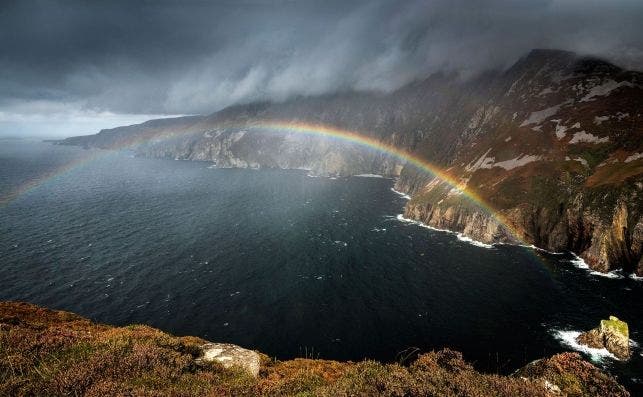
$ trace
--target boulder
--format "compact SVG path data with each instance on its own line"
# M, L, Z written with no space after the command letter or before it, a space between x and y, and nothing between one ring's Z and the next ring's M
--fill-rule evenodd
M600 326L587 332L583 333L576 338L578 342L593 348L605 348L621 360L629 360L631 353L629 343L629 331L627 323L614 316L610 316L608 320L601 320Z
M230 368L235 367L243 369L255 377L258 377L261 364L261 356L256 352L251 350L245 349L233 344L217 343L208 343L201 346L202 352L202 356L197 359L197 363L208 362L218 362L225 368Z

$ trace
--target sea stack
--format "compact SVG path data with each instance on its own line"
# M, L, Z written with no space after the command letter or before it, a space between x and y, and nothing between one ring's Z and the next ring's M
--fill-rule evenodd
M577 341L582 344L595 348L604 348L621 360L627 360L631 357L631 353L629 345L629 333L628 324L614 316L610 316L608 320L601 320L600 326L587 332L583 333L577 337Z

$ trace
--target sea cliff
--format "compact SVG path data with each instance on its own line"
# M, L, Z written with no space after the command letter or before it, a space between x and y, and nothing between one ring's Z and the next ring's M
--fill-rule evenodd
M214 162L217 167L278 168L305 169L317 175L381 174L397 178L396 189L413 196L405 210L406 216L435 227L449 229L488 243L518 241L551 251L572 251L584 259L592 269L603 272L619 269L643 276L643 114L643 76L640 72L624 70L604 60L553 50L533 50L507 70L487 72L467 79L452 74L438 73L389 93L347 92L321 96L296 98L280 103L257 103L230 107L209 115L149 121L143 124L104 130L95 135L69 138L59 143L106 149L132 147L142 156ZM277 120L292 124L308 123L357 132L366 139L406 151L449 178L448 184L390 152L369 149L358 143L284 130L261 130L251 126Z

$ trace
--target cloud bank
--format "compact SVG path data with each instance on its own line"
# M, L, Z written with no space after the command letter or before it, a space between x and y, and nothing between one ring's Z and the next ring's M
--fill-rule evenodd
M349 89L389 91L440 70L456 71L469 75L486 69L506 67L533 48L558 48L604 57L626 68L641 69L643 60L643 3L639 0L535 0L515 1L485 0L383 1L240 1L213 2L127 1L118 2L30 1L3 2L0 6L0 107L6 124L25 117L63 112L70 115L133 114L207 114L229 105L259 100L283 100L296 95L314 95Z

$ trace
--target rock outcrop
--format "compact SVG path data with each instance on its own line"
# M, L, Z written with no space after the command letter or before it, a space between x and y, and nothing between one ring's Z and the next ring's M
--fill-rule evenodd
M259 374L261 363L261 356L256 352L251 350L245 349L233 344L221 343L208 343L201 346L203 354L196 361L197 363L210 362L218 362L225 368L231 368L235 367L243 369L256 378Z
M552 395L563 396L584 396L592 394L604 396L617 396L622 395L627 391L615 389L604 384L604 378L605 374L601 373L595 366L581 359L579 353L562 353L549 358L537 360L518 370L514 375L532 379L538 379L542 381L546 388L550 391Z
M583 333L577 337L577 342L591 347L600 349L605 348L615 356L622 360L627 360L631 357L631 353L629 343L629 332L627 323L614 316L610 316L608 320L601 320L600 326L587 332Z
M109 149L133 146L139 155L214 162L218 167L279 168L306 169L318 175L382 174L397 177L396 189L413 196L405 210L406 216L435 227L450 229L487 243L517 240L552 251L569 250L579 255L595 270L605 272L620 268L643 276L643 73L625 70L601 60L553 50L533 50L506 71L489 72L466 80L452 74L438 73L389 93L353 92L298 98L280 103L262 103L234 106L209 115L150 121L142 124L105 130L93 136L68 138L60 143ZM414 154L446 174L453 183L438 180L400 158L351 143L285 130L257 130L251 126L273 120L320 124L355 131L372 139Z

